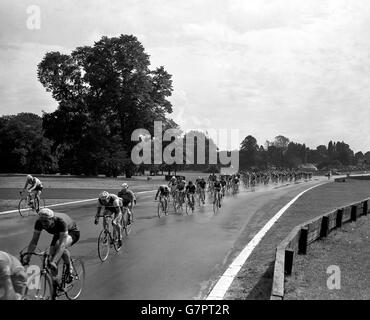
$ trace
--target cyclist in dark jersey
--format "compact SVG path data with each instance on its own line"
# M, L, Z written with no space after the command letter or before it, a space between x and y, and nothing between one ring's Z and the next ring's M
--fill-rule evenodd
M205 178L201 178L198 183L198 185L200 193L202 193L203 204L205 204L205 191L207 183L204 179Z
M218 196L219 202L219 206L221 209L221 193L220 193L222 186L220 181L216 178L216 180L214 182L214 203L216 199L216 196Z
M185 193L187 197L187 198L191 204L191 207L194 211L194 196L196 191L196 187L193 183L192 181L189 181L187 185L186 184ZM190 197L191 194L191 199Z
M70 252L66 249L78 241L80 237L80 232L74 220L71 219L67 214L61 213L54 213L50 208L42 208L38 214L39 217L36 221L34 227L34 233L31 241L28 247L28 252L34 252L36 248L42 229L53 235L53 237L50 246L50 253L49 266L56 277L57 271L57 264L62 256L64 262L67 264L67 272L69 272L68 282L72 281L71 275L73 270L72 269L70 259ZM25 257L24 263L28 264L30 260L30 255Z
M168 198L170 191L169 187L166 185L162 185L158 188L155 198L156 201L158 197L158 195Z

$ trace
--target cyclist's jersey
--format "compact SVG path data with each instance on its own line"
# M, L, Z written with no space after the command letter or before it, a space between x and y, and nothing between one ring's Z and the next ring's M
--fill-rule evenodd
M221 185L220 181L215 181L214 184L214 189L220 191L221 189Z
M199 183L200 188L205 189L206 187L206 181L204 180L200 180Z
M211 181L215 181L216 180L216 176L214 175L210 175L208 180Z
M183 179L182 181L179 181L177 185L177 189L181 191L185 189L186 183Z
M19 272L24 270L24 268L18 259L12 255L7 253L3 251L0 251L0 281L8 277L12 277L14 275L18 274Z
M27 182L27 186L29 183L31 187L29 188L31 189L33 188L38 189L42 189L43 187L42 183L41 182L38 178L34 177L31 183Z
M196 186L194 185L187 185L186 188L186 192L193 194L194 194L196 190Z
M74 220L72 219L67 215L63 213L57 213L56 211L54 219L54 224L48 228L44 228L40 221L38 219L35 223L34 229L41 232L43 230L47 231L50 234L57 236L61 233L77 231L79 231L77 226Z
M125 191L122 190L118 192L118 198L119 196L122 200L123 206L127 206L131 201L131 203L135 201L133 200L136 200L135 194L130 190L127 190Z
M97 208L101 208L103 207L107 210L114 213L118 213L117 209L118 211L121 205L122 207L122 200L120 200L120 198L114 194L110 194L108 199L108 203L107 204L103 204L99 198L98 201Z
M223 187L225 187L227 183L225 180L221 180L220 182Z
M172 186L170 187L175 186L177 185L177 181L175 180L170 180L168 184L168 186Z
M162 195L167 195L171 192L170 191L169 187L165 185L161 185L158 190L158 192Z

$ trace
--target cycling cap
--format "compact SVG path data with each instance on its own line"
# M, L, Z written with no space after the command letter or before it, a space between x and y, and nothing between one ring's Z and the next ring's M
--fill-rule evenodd
M120 186L123 188L128 188L128 184L126 183L124 183Z
M42 208L38 213L39 217L46 218L52 218L54 217L54 213L51 209L47 208Z
M106 191L104 191L99 194L99 199L102 200L107 200L109 197L109 193Z
M27 181L29 181L33 180L33 177L30 175L27 175L27 179L26 177Z

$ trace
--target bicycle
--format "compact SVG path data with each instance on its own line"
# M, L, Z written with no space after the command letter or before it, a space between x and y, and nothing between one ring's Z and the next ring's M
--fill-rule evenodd
M41 208L45 207L45 201L44 199L40 197L40 201L39 200L35 195L36 194L33 195L29 192L24 191L20 191L19 193L21 197L21 198L18 204L18 211L21 217L24 217L29 216L30 213L34 211L35 211L37 214L40 208L40 203L41 201Z
M220 191L215 191L215 196L213 202L213 211L215 214L219 211L221 203L221 196Z
M42 261L42 266L40 272L33 275L28 279L24 295L24 300L56 300L56 298L65 295L70 300L76 300L81 294L83 289L85 278L85 269L84 262L78 258L71 257L71 264L73 271L71 275L72 279L69 283L68 279L67 266L65 262L63 261L61 277L59 278L53 276L48 264L50 256L48 249L40 253L34 252L20 252L20 260L23 266L25 266L24 257L29 254L41 257ZM77 287L76 291L72 290ZM35 289L35 292L31 291Z
M101 261L104 262L108 257L110 250L111 247L113 246L116 252L119 252L121 248L122 247L118 245L118 233L113 225L113 236L110 230L110 224L111 226L110 220L114 219L113 218L112 215L104 214L106 215L99 215L99 217L103 217L103 229L100 233L98 239L98 255Z
M191 209L193 213L194 211L194 194L189 194L191 195L187 195L186 198L185 202L186 214L189 214L190 209Z
M174 199L173 203L174 209L176 213L183 213L183 206L185 199L184 201L184 196L182 192L181 195L178 191Z
M205 189L201 188L199 192L199 206L202 202L203 206L205 203Z
M159 219L164 213L164 215L168 215L168 201L166 196L159 195L159 200L157 208L157 212Z
M122 217L121 221L122 223L122 227L124 231L125 236L127 237L130 233L131 232L134 219L134 214L132 208L131 211L131 220L129 224L128 222L129 216L128 212L129 208L127 206L123 206L122 209Z

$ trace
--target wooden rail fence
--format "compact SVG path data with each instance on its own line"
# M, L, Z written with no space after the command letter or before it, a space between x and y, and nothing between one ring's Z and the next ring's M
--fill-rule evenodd
M328 235L334 229L342 227L343 224L349 222L356 221L359 216L370 214L370 198L369 198L362 201L353 203L317 217L295 227L290 233L278 246L276 250L274 271L273 280L273 285L270 300L283 300L284 296L284 289L285 277L291 275L294 269L294 261L297 254L306 254L308 246L313 242Z

